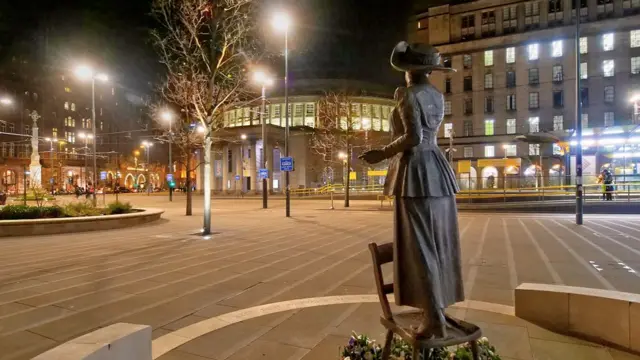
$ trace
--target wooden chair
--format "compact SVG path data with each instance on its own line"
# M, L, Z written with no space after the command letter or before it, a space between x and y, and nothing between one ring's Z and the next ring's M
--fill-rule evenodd
M395 292L393 283L385 284L383 278L382 265L393 262L393 244L389 243L378 246L376 243L370 243L369 248L372 256L374 275L383 314L380 320L382 325L387 329L382 356L382 360L388 360L390 356L392 341L395 333L413 347L413 360L419 360L419 355L421 351L424 359L430 349L439 348L463 344L469 342L472 347L474 360L479 360L479 353L477 341L482 335L481 329L477 326L461 320L446 316L447 326L447 338L416 339L411 329L412 325L417 326L422 318L422 312L417 310L394 313L391 310L387 295Z

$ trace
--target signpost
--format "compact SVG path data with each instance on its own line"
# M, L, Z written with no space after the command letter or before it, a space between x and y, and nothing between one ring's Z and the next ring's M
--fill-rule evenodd
M294 171L294 161L292 157L281 157L280 160L280 170L284 172L290 172Z
M259 178L262 179L268 179L269 177L268 173L268 169L261 169L263 168L259 169ZM264 188L263 191L265 191Z

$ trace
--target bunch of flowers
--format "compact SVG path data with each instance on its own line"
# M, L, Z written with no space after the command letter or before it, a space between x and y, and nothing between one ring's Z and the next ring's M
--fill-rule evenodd
M471 344L467 344L446 348L432 349L427 355L427 359L412 359L412 347L402 339L395 337L392 343L390 360L473 360ZM381 360L382 348L376 342L365 335L353 333L347 346L343 348L341 360ZM494 346L490 344L487 338L483 337L478 341L480 360L501 360Z

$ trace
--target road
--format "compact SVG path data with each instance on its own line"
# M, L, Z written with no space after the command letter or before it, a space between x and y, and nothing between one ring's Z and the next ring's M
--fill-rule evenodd
M374 294L369 254L366 245L370 242L384 243L392 240L392 212L380 209L380 202L354 201L351 209L345 209L337 202L335 210L329 210L329 201L293 201L292 218L284 218L283 200L273 200L270 209L262 210L260 200L214 199L212 217L215 234L207 239L198 235L201 225L201 198L195 197L194 217L184 217L184 197L178 195L172 204L164 196L120 195L138 207L166 208L164 219L149 225L127 229L41 237L8 238L0 240L0 359L27 359L62 342L111 323L126 322L151 325L157 337L204 319L231 311L287 300L335 295ZM555 215L460 213L465 291L468 299L513 306L513 288L524 282L562 284L640 293L640 216L586 216L584 226L573 225L573 216ZM226 346L223 356L203 344L187 346L189 357L171 357L171 353L160 359L236 359L244 348L238 339L256 333L278 343L279 336L291 336L290 332L269 334L267 323L275 320L267 316L260 326L241 329L217 341ZM297 344L292 358L311 359L310 352L321 339ZM343 313L329 309L314 316L321 318L341 317ZM307 319L309 323L296 325L313 329L316 323Z

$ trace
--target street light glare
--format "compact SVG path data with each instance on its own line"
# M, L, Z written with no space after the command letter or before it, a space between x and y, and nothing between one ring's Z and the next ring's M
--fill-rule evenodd
M241 138L242 140L246 140L247 139L247 135L245 134L241 134Z
M287 13L282 12L278 12L280 13L276 13L273 17L272 22L273 27L277 30L286 32L289 29L291 21L290 18Z
M640 94L635 94L630 98L630 102L636 103L634 102L640 102Z
M75 75L79 78L84 80L91 79L94 75L93 69L85 65L80 65L82 66L78 66L75 70Z
M11 105L13 103L12 99L11 99L7 97L2 97L4 98L0 98L0 103L4 105Z
M165 121L171 121L173 119L173 115L170 111L166 110L161 112L161 119Z
M109 79L108 75L101 73L102 74L98 74L94 77L97 79L104 82L108 82L109 80Z
M205 127L201 125L200 124L197 128L197 131L200 133L204 133L205 131Z

